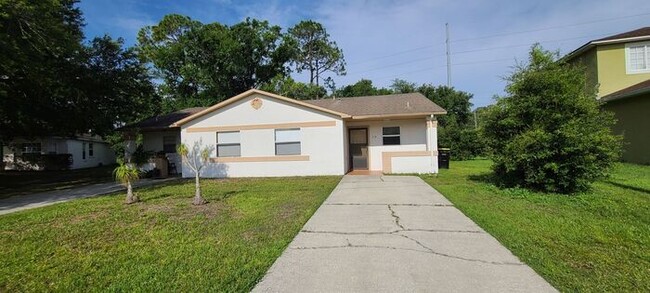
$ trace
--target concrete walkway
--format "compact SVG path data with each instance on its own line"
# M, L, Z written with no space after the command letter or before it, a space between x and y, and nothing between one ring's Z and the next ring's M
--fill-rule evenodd
M254 288L254 292L502 292L555 292L556 290L491 236L484 231L452 205L449 201L419 178L411 176L345 176L326 201L316 212L269 270L261 282Z
M95 184L76 188L51 191L26 195L21 195L0 199L0 215L11 213L23 210L41 207L76 199L96 196L115 192L125 190L123 186L115 182ZM134 188L154 185L179 179L177 176L165 179L143 179L134 184Z

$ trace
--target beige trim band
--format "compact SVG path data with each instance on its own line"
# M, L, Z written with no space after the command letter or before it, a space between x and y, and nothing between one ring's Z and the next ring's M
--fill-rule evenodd
M214 163L223 163L246 162L273 162L296 161L310 161L310 155L287 155L285 156L272 156L250 157L220 157L210 158L210 161Z
M331 127L336 126L336 121L318 121L314 122L298 122L286 123L264 124L241 125L225 126L203 127L196 127L188 128L187 133L204 132L236 131L247 130L270 129L299 128L318 127Z
M388 174L392 173L392 157L412 157L429 156L433 156L431 151L397 151L395 152L382 152L382 172ZM437 151L432 152L434 153Z

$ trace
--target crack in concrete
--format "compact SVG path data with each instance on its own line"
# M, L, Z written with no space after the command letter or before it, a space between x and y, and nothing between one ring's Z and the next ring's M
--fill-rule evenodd
M438 252L427 246L422 243L416 239L410 237L406 235L396 233L392 235L397 235L410 240L431 253L440 256L462 260L496 265L523 265L523 263L503 262L488 261L479 259L467 258L448 254L444 253Z
M400 206L421 207L455 207L451 204L438 203L430 204L408 204L392 203L388 204L384 203L325 203L322 205L343 206L348 206L346 205L353 206L382 206L386 205L393 206Z
M443 233L472 233L483 234L483 231L471 230L455 230L433 229L404 229L402 230L394 230L383 232L379 231L375 232L350 232L334 231L312 230L301 230L300 232L304 233L317 234L325 234L348 235L389 235L394 234L400 232L420 232Z
M399 216L397 216L396 212L393 210L391 205L387 205L389 210L391 213L391 215L394 219L395 223L400 229L401 230L405 230L405 227L400 223L400 219Z
M423 250L408 248L403 248L390 246L370 245L361 245L351 244L348 239L348 245L317 246L303 246L289 247L289 249L298 250L311 250L326 249L349 248L368 248L385 249L398 250L411 251L423 253L436 255L437 256L460 260L465 261L473 262L477 262L494 265L514 265L519 266L524 265L523 263L503 262L488 261L484 260L468 258L461 257L438 252L424 245L418 241L409 237L405 235L397 234L392 234L394 235L401 236L415 242L419 246L423 248Z

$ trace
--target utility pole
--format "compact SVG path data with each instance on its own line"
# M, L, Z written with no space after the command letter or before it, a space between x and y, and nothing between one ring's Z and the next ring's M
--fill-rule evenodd
M447 67L447 86L451 88L451 66L450 47L450 40L449 27L448 23L445 24L446 32L446 47Z

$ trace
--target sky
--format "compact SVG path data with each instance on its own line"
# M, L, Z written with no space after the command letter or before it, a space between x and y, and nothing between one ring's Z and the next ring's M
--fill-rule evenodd
M230 25L240 22L248 17L267 20L285 30L303 20L309 19L322 23L332 38L343 51L347 65L347 76L332 76L339 87L354 83L363 78L372 80L376 86L387 87L397 78L420 84L447 85L445 23L449 23L451 62L451 86L474 95L472 102L475 107L492 104L494 95L502 95L506 84L504 80L518 62L525 62L530 48L534 43L540 43L544 48L565 54L592 40L650 25L650 4L647 0L531 1L512 0L472 1L323 0L317 1L283 0L251 1L223 0L81 0L79 5L85 17L85 33L87 38L104 35L124 38L127 45L135 45L138 31L144 26L157 24L165 14L182 14L204 23L217 22ZM308 81L306 74L293 73L293 78L302 81Z

